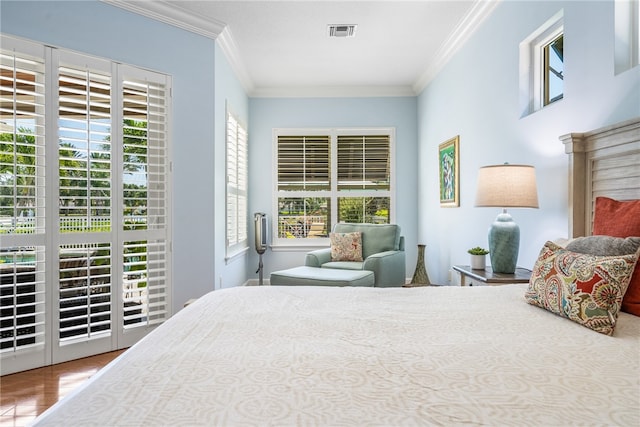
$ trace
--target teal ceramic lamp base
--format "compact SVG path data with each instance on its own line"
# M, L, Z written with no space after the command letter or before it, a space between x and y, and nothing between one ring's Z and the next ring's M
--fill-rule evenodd
M506 208L496 219L491 225L488 238L491 263L492 269L494 273L499 273L514 274L516 267L519 248L519 241L520 233L518 225L514 222L510 214L506 213Z

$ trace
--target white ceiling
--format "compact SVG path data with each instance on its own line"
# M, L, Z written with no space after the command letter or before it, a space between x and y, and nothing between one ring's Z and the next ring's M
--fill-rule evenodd
M150 1L104 0L109 3L217 39L249 96L386 96L413 95L418 94L496 5L499 0L330 1L247 1L243 0L227 1L210 0ZM355 38L329 38L327 27L331 24L358 24Z

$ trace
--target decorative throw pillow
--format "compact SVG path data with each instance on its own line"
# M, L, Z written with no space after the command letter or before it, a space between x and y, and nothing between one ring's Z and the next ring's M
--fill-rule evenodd
M595 236L580 237L572 240L564 247L568 250L575 252L586 254L602 256L615 256L633 254L637 252L640 247L640 237L629 237L625 238L597 235Z
M546 242L534 266L525 298L528 303L541 307L553 313L571 320L600 333L612 335L615 327L621 304L637 259L637 254L607 257L576 253L563 248L551 242Z
M356 261L360 262L363 261L362 254L362 232L339 233L333 232L330 233L331 255L331 261Z
M632 236L640 236L640 200L620 201L604 197L596 198L594 217L593 234L607 235L625 238ZM640 262L636 267L628 288L624 296L622 306L622 311L638 316L640 316Z
M595 203L593 231L592 235L605 235L623 238L633 236L640 236L640 200L620 201L605 197L597 197Z
M628 287L623 299L622 306L622 311L635 315L640 317L640 261L636 265L636 266Z

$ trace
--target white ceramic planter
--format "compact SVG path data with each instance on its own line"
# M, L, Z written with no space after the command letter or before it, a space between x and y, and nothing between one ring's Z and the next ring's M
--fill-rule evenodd
M486 255L470 255L471 268L473 269L480 270L484 270L486 265Z

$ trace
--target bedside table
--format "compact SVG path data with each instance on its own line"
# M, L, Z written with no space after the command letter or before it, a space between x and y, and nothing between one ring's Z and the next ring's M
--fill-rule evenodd
M476 270L467 265L455 265L453 268L453 272L459 276L459 280L457 280L457 284L461 286L492 286L517 283L528 283L531 276L531 270L519 267L518 266L513 274L499 273L493 273L491 267L486 267L485 270Z

